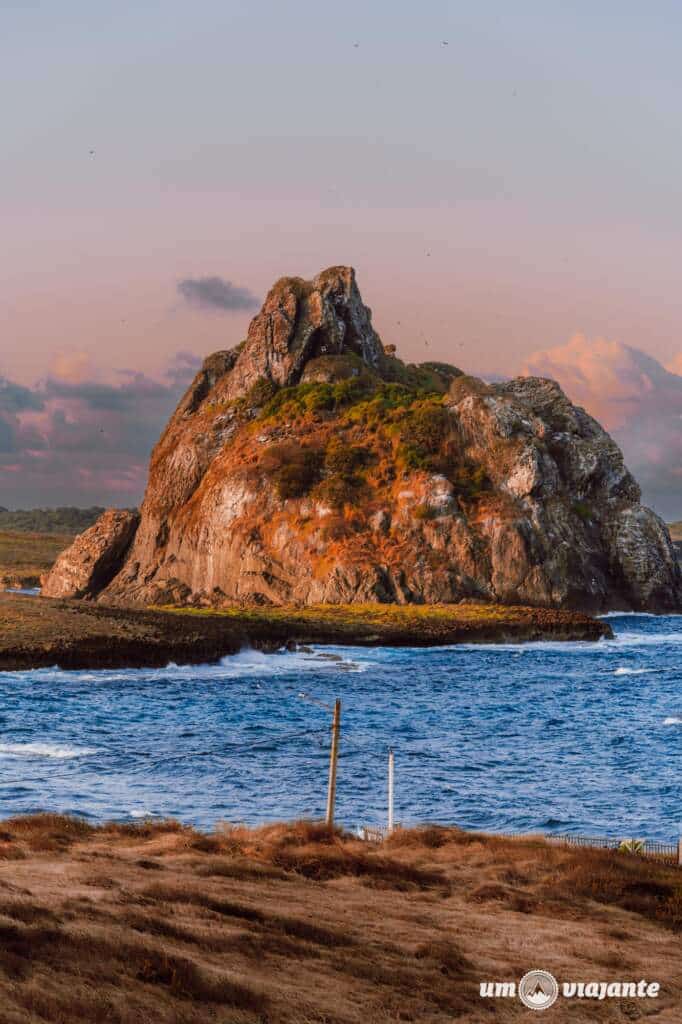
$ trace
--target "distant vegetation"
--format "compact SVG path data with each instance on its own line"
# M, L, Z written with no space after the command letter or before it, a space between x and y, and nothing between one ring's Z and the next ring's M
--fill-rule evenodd
M52 508L41 508L12 511L0 506L0 530L4 530L64 534L77 534L91 526L102 513L105 508L94 506L89 508L64 507Z

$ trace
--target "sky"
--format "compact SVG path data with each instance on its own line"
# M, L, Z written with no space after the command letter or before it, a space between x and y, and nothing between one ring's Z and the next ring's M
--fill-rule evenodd
M380 335L406 359L443 359L476 373L511 375L544 365L613 430L652 504L668 517L682 517L679 375L682 370L682 136L680 132L682 6L673 2L478 2L346 1L343 6L297 0L193 0L106 4L81 0L0 0L0 224L0 504L136 504L143 490L148 450L201 357L242 340L255 309L275 279L289 273L309 277L329 264L352 264ZM659 430L651 395L664 390L665 423ZM631 388L628 419L619 421L623 388Z

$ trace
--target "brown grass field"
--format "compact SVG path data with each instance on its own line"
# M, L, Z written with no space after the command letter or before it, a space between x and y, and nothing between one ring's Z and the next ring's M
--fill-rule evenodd
M67 534L51 534L4 530L0 530L0 586L38 586L40 575L50 568L61 551L72 543L74 536Z
M44 815L0 822L0 1021L4 1024L101 1024L361 1024L517 1021L537 1018L516 999L481 999L480 980L517 980L530 968L548 969L560 980L656 980L662 985L658 999L561 1000L547 1012L546 1020L573 1022L654 1020L660 1024L682 1021L680 943L682 927L682 872L625 854L557 847L538 840L505 839L433 827L399 832L384 844L367 844L306 822L258 829L226 828L208 836L173 823L92 827L73 819Z

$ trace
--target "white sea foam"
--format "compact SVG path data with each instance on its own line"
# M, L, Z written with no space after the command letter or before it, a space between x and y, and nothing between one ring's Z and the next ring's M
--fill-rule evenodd
M246 648L233 655L225 656L215 663L206 663L199 665L170 663L163 669L142 669L138 671L146 674L163 675L196 676L231 679L258 675L265 678L294 673L325 670L365 672L372 662L355 660L358 650L346 648L316 646L304 651L266 653L255 649Z
M356 649L348 648L315 646L307 651L281 651L272 653L246 648L233 655L228 655L214 663L180 664L170 662L162 668L154 668L69 670L53 667L7 673L16 679L56 683L66 681L108 683L128 683L133 679L148 681L175 679L191 681L197 678L230 681L257 675L261 678L275 678L279 676L321 671L363 673L371 666L372 660Z
M634 676L652 673L656 669L646 668L639 668L619 667L615 669L613 674L616 676Z
M624 611L611 611L597 616L599 619L618 618L626 617L631 618L652 618L659 619L680 617L682 613L666 612L661 614L646 612Z
M664 719L663 724L667 726L674 725L682 725L682 718L673 716Z
M597 652L613 652L624 648L647 647L672 647L682 645L682 628L678 632L656 633L618 632L613 639L602 638L596 641L558 641L554 640L496 644L464 644L452 646L448 649L455 651L467 651L484 650L488 652L530 651L554 652L570 655L591 654ZM413 654L419 649L411 649Z
M365 672L368 666L350 658L348 650L331 647L321 647L317 646L309 651L279 652L273 654L251 649L244 649L236 654L223 657L218 664L202 666L202 674L225 676L231 678L251 675L256 671L266 676L325 670L349 672ZM195 673L197 666L180 666L179 671Z
M87 748L82 748L46 743L31 742L27 743L0 743L0 756L20 758L39 758L68 759L91 755L97 753L97 749Z

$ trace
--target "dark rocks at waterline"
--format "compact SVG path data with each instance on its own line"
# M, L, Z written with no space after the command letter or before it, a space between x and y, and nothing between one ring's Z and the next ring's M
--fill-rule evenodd
M106 607L92 602L49 600L0 593L0 669L13 671L54 666L71 669L160 667L169 663L184 664L210 663L249 647L269 653L285 648L305 649L311 644L332 644L363 647L424 647L463 643L516 643L540 640L591 641L612 635L608 624L579 613L542 609L493 607L482 612L480 606L422 609L415 619L408 608L395 608L387 621L383 607L368 608L359 619L349 607L276 610L234 610L229 615Z

